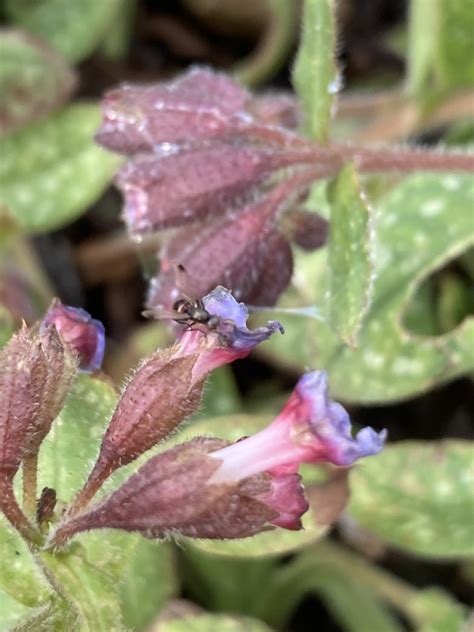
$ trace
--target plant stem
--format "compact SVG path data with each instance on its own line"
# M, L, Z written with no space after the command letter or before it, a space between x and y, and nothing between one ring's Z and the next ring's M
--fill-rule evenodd
M358 169L363 172L382 172L393 171L402 172L427 171L453 171L474 172L474 155L465 153L453 152L428 151L421 149L395 148L369 148L345 145L332 145L332 149L340 155L343 160L352 160Z
M25 458L23 465L23 508L26 514L30 516L30 518L36 516L37 488L37 479L38 457L38 453Z
M42 541L41 533L32 525L18 504L15 497L13 489L13 484L11 480L4 475L0 482L0 509L12 525L22 536L27 541L35 545L40 545Z
M369 587L384 600L394 606L406 615L415 625L419 623L418 616L412 604L418 595L418 590L409 584L366 560L361 556L333 543L329 540L325 540L306 552L306 559L311 559L316 564L322 561L328 561L345 569L350 568L357 580L362 582Z
M269 5L270 13L266 29L255 51L234 67L234 73L240 81L246 85L258 85L276 73L285 62L295 38L297 30L299 13L295 4L286 0L270 0Z

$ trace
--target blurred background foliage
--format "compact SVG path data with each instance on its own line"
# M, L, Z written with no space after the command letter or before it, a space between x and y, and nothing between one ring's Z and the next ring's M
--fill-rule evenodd
M281 314L287 335L272 339L253 358L218 371L211 379L200 414L172 441L204 432L233 440L252 433L270 418L299 374L309 366L328 369L333 396L348 404L355 421L388 428L391 442L384 452L340 478L333 471L309 469L304 474L311 506L302 533L277 531L239 542L182 541L157 544L138 537L110 534L106 542L90 534L81 538L82 562L71 572L45 559L67 588L64 599L73 603L84 585L89 586L89 609L80 612L81 630L117 629L111 612L121 611L127 629L218 631L312 630L458 632L469 616L467 605L472 595L474 542L472 376L474 365L474 197L472 177L459 173L362 177L348 164L334 181L315 185L306 205L332 220L329 246L312 254L298 252L292 286L281 299L281 307L316 306L323 319ZM120 217L121 199L110 182L121 160L96 146L92 137L100 121L99 100L104 91L122 81L163 81L196 62L225 69L253 88L291 89L291 78L305 110L305 133L322 142L332 139L358 143L439 145L469 149L474 141L474 2L468 0L330 0L308 0L304 4L306 19L300 32L303 2L282 0L73 0L0 0L0 344L4 343L23 319L33 323L56 294L66 303L83 306L105 323L109 338L105 376L82 376L41 451L41 474L64 503L81 486L124 377L144 355L169 342L171 333L161 324L147 323L140 317L147 278L154 272L159 235L135 244L126 235ZM51 596L22 542L2 522L0 532L0 629L8 629L26 615L39 630ZM64 603L56 601L56 629L74 629L66 617ZM121 575L119 586L106 579ZM132 469L120 470L120 481Z

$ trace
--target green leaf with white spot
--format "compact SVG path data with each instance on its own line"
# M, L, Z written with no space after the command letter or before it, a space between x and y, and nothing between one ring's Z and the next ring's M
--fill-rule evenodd
M74 72L58 54L41 41L23 32L12 29L5 29L0 32L0 121L0 135L13 130L57 108L68 99L76 83Z
M99 108L92 103L70 106L50 117L0 140L0 206L4 206L13 220L27 232L42 232L60 227L79 217L103 192L120 162L120 158L104 151L94 144L93 135L100 122Z
M38 606L48 599L50 588L44 577L40 572L25 542L0 513L0 589L25 606L31 608Z
M122 620L119 597L119 583L116 578L107 573L107 570L91 564L87 559L84 549L79 544L74 544L67 552L54 554L49 552L42 552L38 554L41 563L52 577L54 582L61 587L62 595L76 613L77 629L89 632L121 632L125 630Z
M178 582L173 549L170 543L151 541L140 535L111 529L106 535L104 531L93 531L82 534L77 538L84 550L87 561L92 565L100 568L116 581L119 586L118 596L125 626L132 630L145 629L160 612L168 600L178 593Z
M90 55L102 42L120 6L120 0L63 0L6 0L5 9L7 16L16 24L47 41L53 48L62 53L69 62L78 62Z
M317 523L317 511L312 507L303 517L303 523L304 529L300 531L290 531L278 528L272 531L264 532L250 538L225 541L183 538L190 547L195 547L210 554L239 557L256 557L276 555L294 551L321 537L328 530L328 525L321 525ZM252 435L262 429L269 422L261 416L245 415L235 415L211 419L201 420L184 429L173 438L172 443L179 443L196 436L212 436L234 441L244 436Z
M84 483L97 456L101 440L116 402L117 396L112 386L103 378L80 374L77 379L62 411L54 423L50 432L42 444L39 459L39 489L45 486L54 488L60 501L69 502Z
M262 622L248 617L241 617L223 614L199 614L195 615L189 615L174 619L167 619L158 623L150 628L150 632L209 632L213 631L217 632L271 632L270 628Z
M304 129L308 136L322 142L327 140L329 133L329 128L334 100L339 87L339 75L335 60L336 32L333 0L305 0L303 12L302 31L299 48L293 71L293 85L301 102L304 115Z
M347 164L327 189L331 210L329 249L329 324L345 343L353 347L357 346L357 338L365 315L369 307L373 282L373 260L372 231L370 209L360 186L357 174L353 165Z
M449 440L442 442L425 443L409 441L388 445L382 453L365 461L351 472L351 487L352 493L349 509L351 515L359 524L398 548L420 555L438 558L452 558L474 555L474 540L472 536L472 528L474 513L474 442Z
M468 317L454 329L442 335L417 335L406 328L404 315L417 289L429 275L469 249L474 243L474 224L471 219L474 203L474 182L469 175L420 173L406 178L377 202L375 222L375 277L372 301L359 335L359 347L355 350L344 346L326 323L294 316L283 316L282 321L288 333L294 328L293 345L286 336L273 338L260 351L280 364L285 363L301 371L317 366L329 370L332 395L349 401L371 403L406 399L474 369L474 318ZM325 305L327 256L320 251L310 255L298 256L294 279L294 287L287 299L293 305Z
M160 612L168 600L178 593L178 582L175 569L173 549L170 544L150 541L138 535L128 564L122 576L120 596L125 625L130 629L139 630L145 629Z

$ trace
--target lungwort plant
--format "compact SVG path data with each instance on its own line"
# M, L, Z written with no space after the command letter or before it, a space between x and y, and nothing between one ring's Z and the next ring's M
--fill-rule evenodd
M450 401L449 428L433 428L432 409L390 423L391 404L409 400L474 371L474 321L472 317L474 168L472 123L472 51L473 13L469 0L410 0L404 85L372 95L344 93L335 24L355 2L303 1L301 36L292 74L294 93L251 91L248 84L276 70L291 45L299 2L268 0L269 44L231 74L197 64L166 80L101 87L102 101L66 103L91 68L72 68L99 49L109 59L127 55L134 0L4 0L1 13L9 25L0 34L0 91L0 347L0 629L16 631L234 631L285 629L304 597L316 594L332 618L347 632L458 632L469 627L467 607L460 603L473 581L473 447L471 437L465 405L456 394ZM61 303L34 257L31 237L65 227L96 203L113 179L123 198L117 264L123 254L155 262L141 310L158 319L174 320L171 328L158 321L120 341L104 313L108 331L85 310ZM228 365L251 354L273 372L269 392L249 363L235 366L248 391L242 398ZM195 297L181 294L175 276L176 263L186 268ZM281 322L248 315L272 307L282 312ZM101 282L101 266L113 249L89 267ZM336 401L379 408L349 411ZM438 147L420 147L420 139L442 140ZM181 2L192 12L207 3ZM366 415L377 429L357 423ZM128 285L117 311L128 301ZM337 538L324 538L335 525Z

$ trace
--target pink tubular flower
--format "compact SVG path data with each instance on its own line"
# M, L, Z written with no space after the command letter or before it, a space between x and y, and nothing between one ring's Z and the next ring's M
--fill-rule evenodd
M56 299L43 318L41 325L43 332L50 324L54 325L64 341L72 347L77 353L80 361L79 369L85 372L92 372L100 368L103 360L105 345L105 334L103 324L91 316L86 310L65 305Z
M387 431L376 432L368 426L352 437L349 416L341 405L328 399L327 379L325 371L314 371L303 376L280 414L268 427L254 435L229 445L221 439L197 437L153 457L116 491L96 506L61 525L52 539L52 546L61 545L77 533L98 528L113 528L140 532L149 537L164 537L170 534L182 534L190 537L224 539L248 537L277 526L292 530L302 529L301 517L309 508L297 469L301 463L331 462L337 465L348 466L361 457L378 453L383 447ZM229 305L229 310L236 309L237 324L241 316L237 307Z
M323 371L315 371L302 376L282 411L268 427L253 436L214 452L209 456L222 460L221 464L209 480L210 484L230 483L265 472L272 477L272 490L262 500L279 514L271 523L288 528L301 528L300 517L307 507L299 485L299 478L296 473L301 463L329 462L341 466L348 466L361 457L376 454L382 450L387 433L385 429L379 433L368 427L364 428L353 438L351 434L351 424L348 414L341 405L328 399L327 374Z
M348 414L340 404L329 399L328 392L327 375L325 371L313 371L302 376L282 411L268 427L251 437L214 453L215 457L223 460L221 467L215 472L213 480L218 481L231 480L237 475L241 478L263 471L272 471L278 473L290 473L296 471L300 463L316 463L325 461L341 466L348 466L361 457L377 454L383 447L387 432L383 430L379 434L370 427L363 428L354 438L351 434L351 422Z

